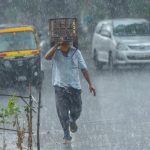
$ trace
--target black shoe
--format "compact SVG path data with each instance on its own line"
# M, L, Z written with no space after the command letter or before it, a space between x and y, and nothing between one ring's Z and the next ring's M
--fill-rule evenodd
M73 133L77 132L78 127L75 121L71 121L73 122L70 122L70 131Z
M69 135L66 136L66 134L63 139L63 141L64 139L63 144L70 144L72 139L73 138Z

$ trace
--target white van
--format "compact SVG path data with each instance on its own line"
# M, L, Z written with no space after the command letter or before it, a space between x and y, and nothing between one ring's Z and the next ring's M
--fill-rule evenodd
M132 18L127 18L123 19L116 19L100 21L96 27L93 37L92 50L92 55L95 62L96 67L100 69L102 69L105 64L109 64L112 66L120 64L143 64L150 63L150 23L148 20L139 18L134 19Z

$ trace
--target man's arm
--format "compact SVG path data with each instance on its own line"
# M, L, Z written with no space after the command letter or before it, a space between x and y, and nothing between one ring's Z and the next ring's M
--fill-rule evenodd
M52 58L54 55L59 45L60 44L57 44L54 46L46 53L45 58L45 59L49 60L52 59Z
M96 96L96 91L92 84L88 70L85 68L83 69L81 69L81 71L84 77L87 81L89 85L89 89L91 93L93 93L94 96Z

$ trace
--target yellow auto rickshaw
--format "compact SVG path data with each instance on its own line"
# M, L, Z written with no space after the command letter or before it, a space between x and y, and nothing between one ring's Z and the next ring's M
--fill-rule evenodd
M1 82L0 80L0 85L5 86L3 85L7 86L11 84L16 84L14 83L23 81L27 83L37 87L41 82L43 74L43 72L41 69L41 58L39 44L39 39L38 34L36 30L33 26L17 25L0 25L0 76Z

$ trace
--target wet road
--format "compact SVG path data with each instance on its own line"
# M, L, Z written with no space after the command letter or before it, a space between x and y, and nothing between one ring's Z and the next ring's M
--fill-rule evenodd
M102 71L98 71L93 67L93 63L88 54L88 58L86 55L85 57L93 82L97 90L97 96L93 97L89 91L88 85L81 75L82 91L83 107L83 111L80 118L77 123L79 128L78 132L72 135L73 139L71 145L66 145L62 144L63 133L56 113L54 92L53 88L51 84L51 63L44 61L45 78L43 83L42 96L41 123L40 136L41 134L41 150L149 150L150 148L150 91L149 93L150 85L150 69L146 69L130 68L120 69L112 71L107 69L107 68Z
M150 91L149 93L150 86L150 69L140 69L135 67L131 68L118 69L113 71L106 69L102 71L96 71L94 67L92 62L89 57L85 56L93 82L97 90L97 96L93 97L89 91L88 86L85 80L81 77L82 88L83 110L82 114L78 122L79 129L76 134L72 134L73 140L71 145L65 145L61 144L63 135L57 116L55 106L54 93L53 89L51 85L51 79L50 75L47 70L43 87L42 109L41 136L41 146L43 150L51 150L49 149L58 150L150 150Z

